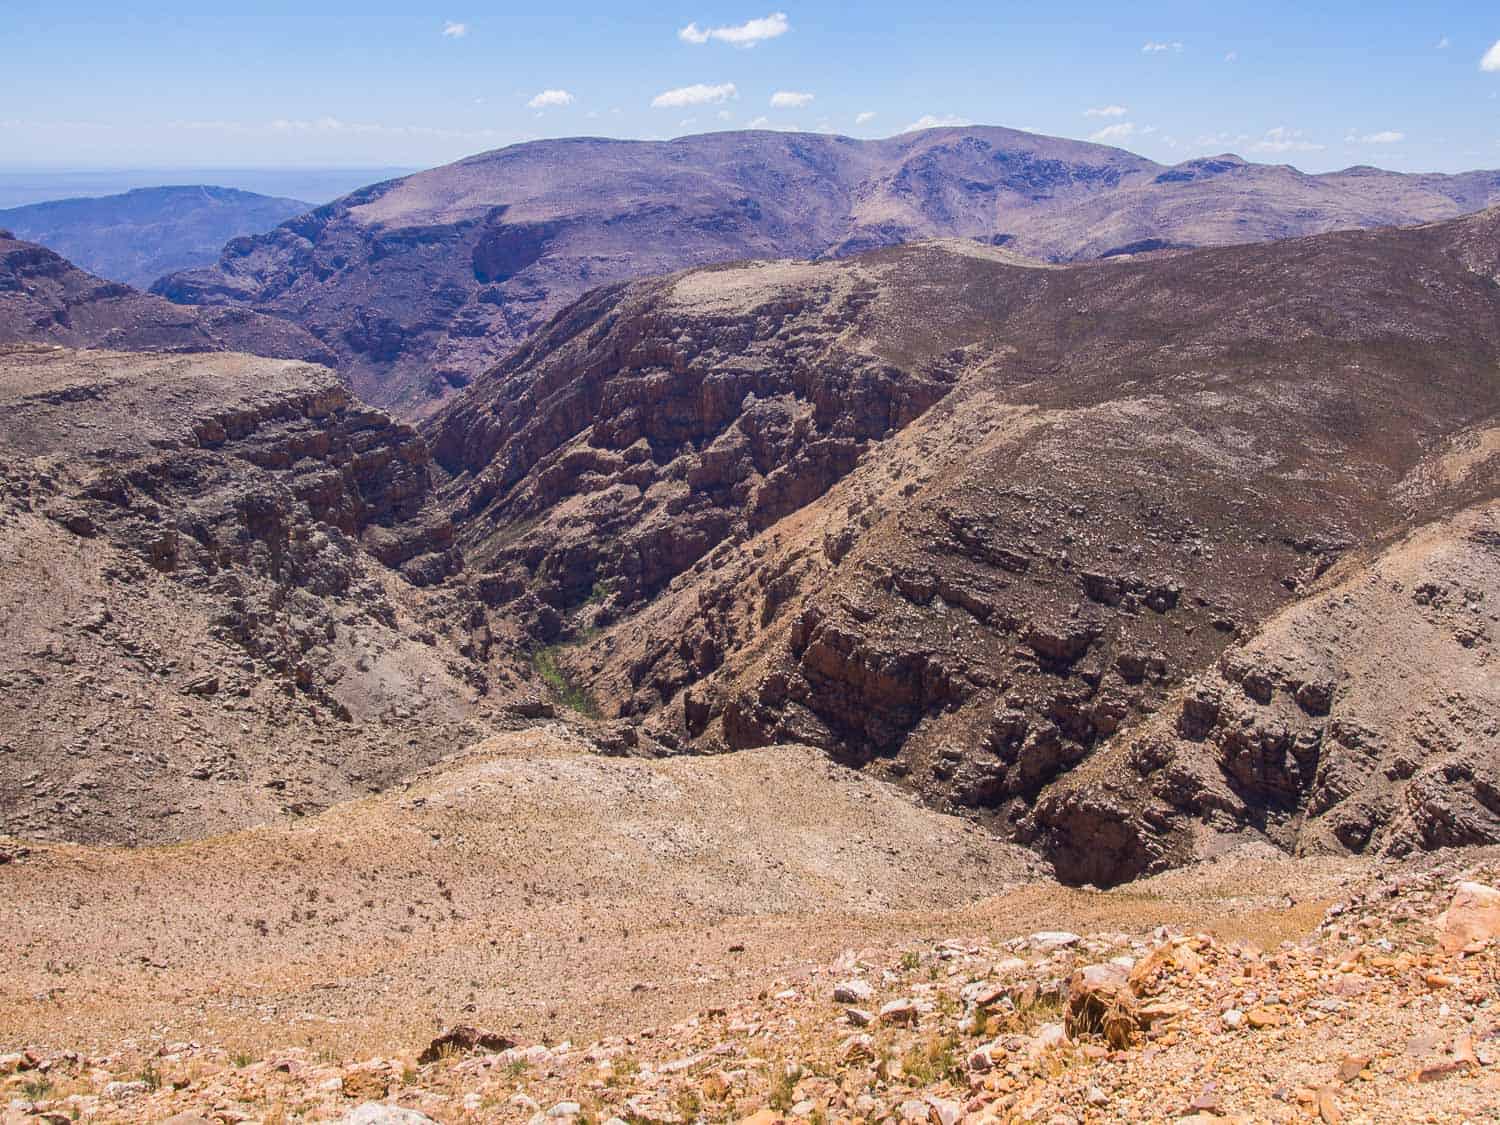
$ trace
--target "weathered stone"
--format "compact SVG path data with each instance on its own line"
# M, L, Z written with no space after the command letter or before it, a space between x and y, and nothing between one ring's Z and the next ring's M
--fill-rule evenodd
M517 1044L507 1036L468 1025L460 1025L445 1030L428 1045L418 1057L419 1064L428 1064L449 1056L479 1051L496 1053L514 1048Z
M889 1002L880 1008L879 1018L882 1023L898 1025L907 1025L916 1024L918 1017L918 1010L914 1001L909 998L900 998Z
M1081 968L1073 974L1069 987L1066 1029L1070 1037L1075 1039L1085 1035L1102 1035L1113 1047L1122 1048L1129 1045L1140 1026L1137 1010L1137 999L1129 985L1128 974L1123 967L1113 964L1097 964Z
M367 1102L360 1105L339 1119L339 1125L438 1125L433 1119L418 1111L398 1106L374 1102Z
M835 1003L855 1005L869 1001L874 995L874 989L864 981L852 979L837 984L833 991L833 999Z
M1439 943L1445 952L1456 953L1470 945L1500 939L1500 890L1476 882L1464 882L1459 884L1449 908L1437 918Z

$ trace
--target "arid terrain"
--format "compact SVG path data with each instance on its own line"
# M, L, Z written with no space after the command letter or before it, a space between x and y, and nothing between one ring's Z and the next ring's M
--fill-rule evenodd
M102 347L133 351L209 352L237 350L270 357L303 359L319 363L332 362L333 356L316 338L286 320L238 309L197 309L180 306L114 281L106 281L79 268L47 247L17 239L8 230L0 230L0 343L38 342L75 347Z
M873 141L726 133L656 146L580 141L521 146L370 188L226 250L219 266L158 285L182 305L92 276L40 245L0 238L0 1122L453 1123L922 1122L1480 1122L1500 1114L1500 215L1490 174L1413 178L1361 169L1318 177L1226 159L1167 169L1119 150L970 128ZM611 187L572 195L551 169L564 156Z
M1077 260L1166 248L1266 241L1334 230L1451 218L1500 202L1500 172L1406 176L1363 166L1318 176L1226 155L1167 167L1116 148L999 128L975 127L927 129L876 142L813 134L731 131L653 143L581 138L520 144L363 189L258 236L230 242L216 266L163 277L152 290L184 304L241 307L286 318L322 339L363 399L413 417L425 415L586 291L602 284L711 263L753 258L840 256L924 238L953 237L1000 245L1043 260Z
M548 644L572 689L663 747L719 750L790 741L814 744L1037 846L1070 881L1108 883L1212 853L1218 841L1246 831L1291 849L1387 852L1497 840L1495 678L1497 540L1496 211L1447 224L1049 269L960 242L890 249L842 262L727 266L598 291L555 321L425 427L478 595Z

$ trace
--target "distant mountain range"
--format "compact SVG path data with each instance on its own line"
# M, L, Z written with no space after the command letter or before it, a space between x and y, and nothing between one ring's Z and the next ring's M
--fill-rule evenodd
M1224 155L1167 167L1119 149L992 127L932 129L879 141L774 132L714 133L661 143L576 138L522 144L365 188L270 231L229 243L214 266L164 276L153 291L183 303L239 306L292 319L326 342L360 395L417 417L508 353L570 301L602 284L736 259L828 257L939 236L977 240L1047 261L1068 261L1197 246L1258 242L1349 228L1397 225L1456 217L1500 201L1500 172L1410 176L1362 166L1319 176Z
M225 243L242 236L262 233L313 207L301 201L215 186L167 186L138 189L104 197L63 199L0 210L0 225L24 239L41 243L101 277L145 288L163 274L213 264Z

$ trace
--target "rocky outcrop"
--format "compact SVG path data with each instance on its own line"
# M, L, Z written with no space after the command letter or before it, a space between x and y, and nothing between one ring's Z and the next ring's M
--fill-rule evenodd
M497 604L529 596L562 613L607 597L612 605L639 607L711 552L744 541L815 500L851 470L871 443L907 425L946 393L956 373L941 363L910 371L830 343L857 318L870 293L849 270L811 268L812 288L752 307L680 312L675 279L596 292L427 427L438 464L453 475L463 542Z
M461 588L444 585L462 566L449 521L431 506L427 445L412 429L357 403L329 369L233 354L177 357L32 347L0 349L0 511L9 551L0 567L0 618L11 641L0 664L6 699L0 792L6 830L106 840L151 840L237 825L280 812L303 813L402 774L465 740L461 726L487 688L487 629Z
M656 143L583 138L525 143L361 190L261 235L229 241L216 266L164 276L152 290L180 303L247 308L293 320L323 341L362 398L412 416L424 416L545 325L565 306L597 286L715 262L782 257L842 257L927 237L957 237L1056 262L1194 246L1242 243L1350 228L1450 218L1500 201L1500 174L1416 177L1365 168L1316 176L1227 156L1168 168L1114 148L977 125L921 131L883 140L766 132L717 133Z
M1327 585L1268 621L1250 642L1228 650L1152 723L1103 755L1087 782L1065 781L1043 795L1029 823L1065 877L1096 882L1118 881L1194 855L1193 828L1200 823L1230 834L1253 829L1290 851L1369 853L1400 856L1413 851L1500 841L1500 743L1496 726L1500 697L1491 667L1500 618L1488 595L1500 582L1500 506L1492 501L1421 529L1370 560L1331 571Z

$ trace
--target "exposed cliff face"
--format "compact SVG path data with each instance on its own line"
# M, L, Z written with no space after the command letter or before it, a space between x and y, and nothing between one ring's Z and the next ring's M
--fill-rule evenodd
M875 293L875 278L855 268L770 264L596 292L491 376L475 396L444 412L429 429L439 464L465 477L462 504L465 546L490 574L485 586L499 596L524 590L562 613L604 593L638 605L725 541L743 541L810 503L851 470L871 443L911 422L951 388L957 368L940 360L908 371L840 341Z
M915 787L939 804L971 809L1052 855L1073 878L1114 880L1191 855L1194 823L1259 830L1286 847L1424 846L1442 834L1399 828L1396 808L1361 789L1334 801L1311 763L1273 767L1278 746L1224 736L1226 768L1242 788L1236 813L1216 819L1210 799L1140 801L1113 817L1067 787L1183 703L1185 685L1217 667L1235 669L1240 645L1309 591L1340 557L1496 492L1492 477L1465 475L1461 485L1433 469L1433 452L1483 432L1500 409L1499 213L1450 224L1048 269L966 242L908 247L839 262L721 267L596 293L568 310L428 426L462 542L485 598L548 642L561 637L567 673L649 742L708 750L801 741ZM1287 674L1275 680L1311 708L1327 678ZM1110 768L1119 787L1158 785L1160 764ZM1326 828L1314 834L1283 830L1313 807ZM1468 765L1423 774L1460 788ZM1494 724L1492 701L1476 697L1473 722ZM1494 829L1478 812L1459 816L1485 839ZM1394 632L1372 640L1371 655L1397 649ZM1365 838L1338 823L1369 820Z
M1028 826L1067 878L1110 882L1130 877L1161 863L1196 858L1204 848L1197 825L1232 833L1254 829L1296 853L1344 851L1403 855L1415 850L1493 842L1500 838L1500 679L1495 669L1500 621L1500 504L1488 502L1427 526L1369 559L1352 559L1332 570L1314 594L1274 616L1248 643L1226 651L1214 665L1185 685L1159 717L1044 794ZM1490 484L1500 483L1500 458L1491 458Z
M484 630L476 634L461 589L428 589L460 566L450 523L430 505L427 446L413 430L357 403L327 368L230 354L174 357L33 347L0 349L0 513L7 548L0 558L0 624L9 640L0 659L0 800L6 830L121 842L170 839L316 808L398 777L467 741L465 724L487 686Z
M106 281L83 271L48 248L13 238L8 231L0 231L0 343L36 342L76 347L96 347L135 351L186 352L243 351L275 358L301 359L322 364L334 357L316 338L290 322L244 309L189 309L116 282Z
M955 235L1050 260L1071 260L1186 246L1221 245L1455 216L1500 201L1500 173L1413 177L1361 168L1319 177L1227 157L1167 168L1117 149L995 128L935 129L876 142L796 133L721 133L657 143L580 139L523 144L364 189L262 235L229 242L216 267L165 276L153 290L181 303L248 308L293 320L325 342L362 397L419 416L511 351L571 301L599 285L712 263L756 258L841 256L918 239Z

